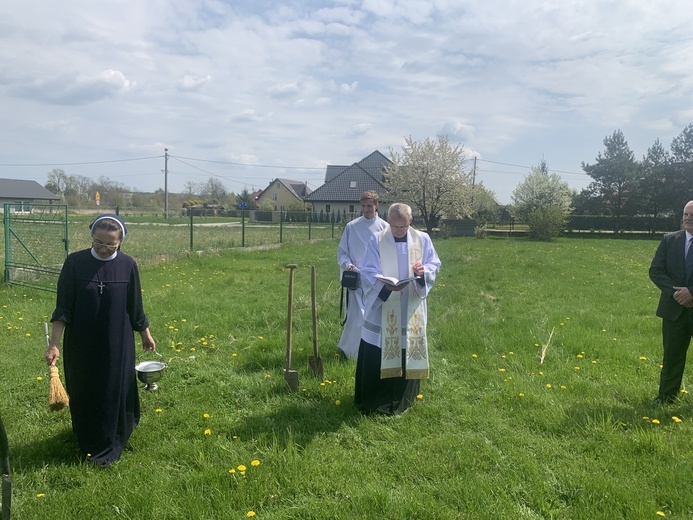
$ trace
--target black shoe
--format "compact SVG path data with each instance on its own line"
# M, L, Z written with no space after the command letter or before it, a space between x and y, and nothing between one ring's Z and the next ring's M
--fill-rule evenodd
M657 406L663 406L669 404L670 404L676 400L675 396L659 396L652 401L652 405Z

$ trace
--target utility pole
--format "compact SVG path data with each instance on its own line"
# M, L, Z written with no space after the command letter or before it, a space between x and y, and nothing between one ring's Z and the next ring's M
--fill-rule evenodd
M168 220L168 185L167 181L168 173L168 150L169 149L165 148L165 167L164 171L165 179L165 186L164 190L165 194L165 213L164 218Z
M472 173L472 194L471 198L472 210L473 210L474 197L475 185L475 181L477 165L477 158L475 155L474 159L474 163Z

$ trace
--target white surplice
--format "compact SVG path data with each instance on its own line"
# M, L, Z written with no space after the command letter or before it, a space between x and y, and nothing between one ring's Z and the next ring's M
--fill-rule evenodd
M379 296L385 282L376 279L375 274L382 274L380 251L380 242L375 234L370 240L361 264L361 281L364 292L364 325L361 332L361 336L364 341L382 348L381 342L382 336L382 317L383 301ZM429 237L426 233L421 233L422 252L420 261L424 266L424 286L415 281L409 283L401 293L401 323L408 323L407 308L410 292L414 291L421 300L420 312L423 316L423 322L427 323L427 312L426 297L434 285L441 263ZM412 241L411 230L408 230L407 242L396 242L390 230L381 238L397 250L398 275L400 279L411 276L411 268L408 247L408 242ZM401 348L406 350L407 345L405 329L401 337Z
M371 236L375 233L387 227L387 223L377 215L372 219L368 219L362 216L348 223L345 228L339 243L337 258L340 269L339 277L341 278L343 271L347 269L349 265L356 265L360 270L361 260L364 255ZM364 313L363 290L359 288L355 290L344 289L349 292L349 303L346 313L346 320L338 347L349 359L357 359Z

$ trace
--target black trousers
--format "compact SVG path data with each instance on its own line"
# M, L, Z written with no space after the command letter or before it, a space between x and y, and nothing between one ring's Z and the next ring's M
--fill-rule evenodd
M355 381L355 394L354 401L356 406L362 414L378 413L388 415L397 415L411 407L419 393L420 381L400 377L380 379L381 359L381 348L361 340L357 361ZM402 358L403 374L405 365L404 354Z
M662 332L664 352L662 369L660 375L659 397L663 400L670 401L677 397L680 390L685 366L687 353L693 334L693 309L685 309L678 320L662 320Z

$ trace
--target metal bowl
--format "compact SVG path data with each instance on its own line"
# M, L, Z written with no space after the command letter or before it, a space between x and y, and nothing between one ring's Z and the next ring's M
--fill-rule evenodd
M146 361L138 364L135 368L139 380L146 385L144 390L156 390L158 386L156 383L162 377L167 364L161 361Z

